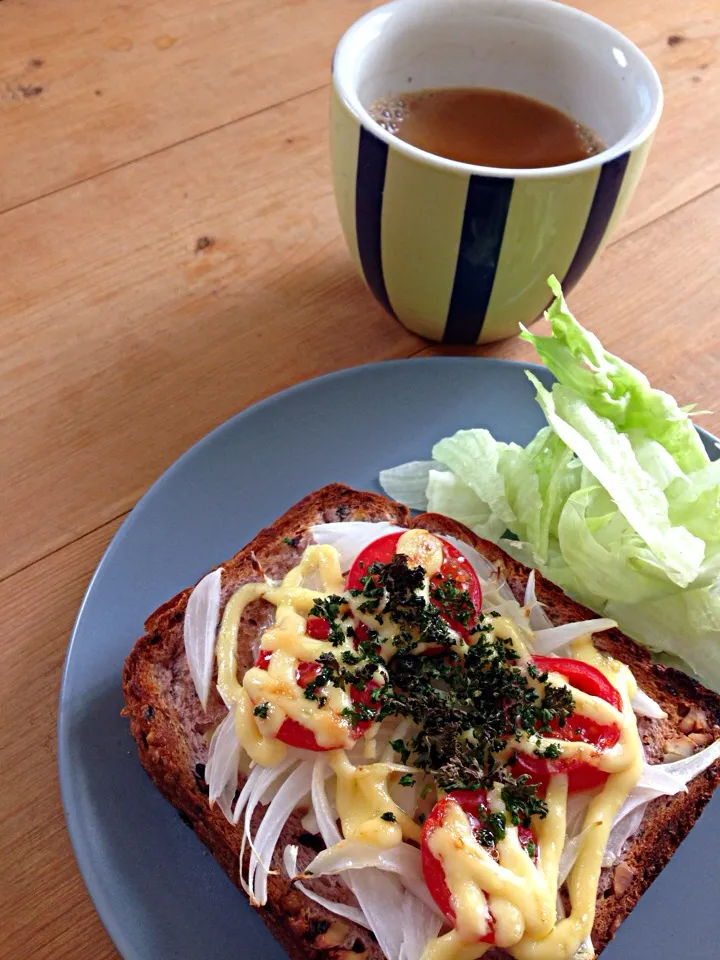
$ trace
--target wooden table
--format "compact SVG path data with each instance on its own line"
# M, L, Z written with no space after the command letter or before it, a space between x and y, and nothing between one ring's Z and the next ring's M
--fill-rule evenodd
M346 26L373 4L360 0L1 0L0 15L0 603L3 625L0 683L0 824L0 955L7 960L117 957L93 909L73 860L60 806L55 766L55 716L61 669L74 616L92 571L126 513L162 470L208 430L260 398L308 377L367 361L439 352L384 316L352 271L333 209L326 144L329 62L334 44ZM719 434L720 286L717 263L720 246L720 10L716 0L582 0L580 6L612 23L639 44L660 70L666 93L666 111L638 194L613 243L571 299L573 308L604 342L680 399L715 411L700 422ZM528 346L510 341L481 351L494 356L529 358Z

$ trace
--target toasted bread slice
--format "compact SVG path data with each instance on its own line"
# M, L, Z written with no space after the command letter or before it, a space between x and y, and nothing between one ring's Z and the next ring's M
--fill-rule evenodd
M210 733L225 715L225 708L214 688L205 712L200 705L187 667L183 639L184 613L192 588L188 588L159 608L145 623L146 634L138 640L126 662L124 674L125 709L142 763L155 784L206 845L238 887L241 828L229 824L217 806L209 808L204 773ZM456 536L471 544L497 566L521 603L529 571L493 544L481 540L465 527L440 515L424 514L411 521L408 509L383 497L334 483L304 498L224 565L221 608L241 585L268 577L278 578L295 566L311 539L308 530L315 523L359 520L392 522ZM653 801L637 835L629 841L621 864L603 873L593 934L596 951L600 952L693 825L720 780L720 764L716 764L690 784L689 793ZM322 846L320 838L304 831L299 811L286 824L272 864L276 872L268 878L268 904L262 911L263 919L294 960L382 960L383 954L369 931L324 909L291 885L282 870L281 852L289 842L300 845L299 867L303 867ZM667 741L686 734L688 717L696 717L712 740L720 736L720 699L678 671L652 663L649 655L617 630L598 636L596 646L631 666L640 687L661 704L669 717L662 721L641 720L639 726L649 759L660 759ZM238 661L241 672L253 663L252 646L272 621L273 607L262 599L248 606L242 618L238 638ZM590 613L551 584L537 578L537 594L555 624L588 618ZM314 879L313 888L328 898L351 904L356 902L348 887L335 876ZM495 949L486 955L487 960L508 956ZM255 827L263 815L262 807L255 812Z

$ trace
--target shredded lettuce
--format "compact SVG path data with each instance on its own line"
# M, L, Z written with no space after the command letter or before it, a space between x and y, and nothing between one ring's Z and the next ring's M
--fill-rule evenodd
M656 440L676 461L683 471L688 472L701 469L707 462L707 454L686 409L680 408L674 399L664 392L653 389L643 374L619 358L605 351L597 337L582 327L568 310L559 281L553 276L547 281L556 299L545 314L551 325L551 336L539 336L523 328L520 338L532 343L541 359L562 385L569 387L579 394L593 412L611 421L619 431L626 432L636 428L649 439Z
M538 401L553 431L575 454L587 470L605 489L629 524L650 548L668 578L682 587L688 586L696 577L704 558L704 542L684 528L672 526L669 520L669 506L663 491L638 461L628 436L617 430L610 420L598 415L575 390L556 383L551 391L546 390L533 374L528 372L527 376L536 387Z
M605 350L596 336L582 327L568 309L557 279L548 280L556 299L546 313L552 331L548 337L521 330L558 381L548 390L528 371L547 424L526 447L497 441L486 429L463 430L437 443L423 471L404 465L386 472L388 493L398 491L393 479L412 476L412 499L460 521L544 575L599 614L616 620L627 633L661 655L684 662L709 685L720 691L720 458L712 463L690 417L693 406L680 406L671 396L653 388L642 373ZM426 474L426 487L417 492Z
M452 510L452 516L485 538L494 541L499 540L508 528L506 522L494 516L491 509L473 490L451 471L430 470L427 486L427 510L449 516L448 510Z
M379 481L386 493L392 498L403 502L412 509L423 510L428 509L427 492L428 479L431 469L440 466L432 461L412 461L380 472Z
M494 516L509 525L517 519L508 499L505 478L501 469L501 460L513 449L521 452L521 446L497 442L486 429L460 431L453 436L436 443L432 451L433 459L446 466L475 493L479 500L486 504ZM479 470L477 464L482 462L483 468Z

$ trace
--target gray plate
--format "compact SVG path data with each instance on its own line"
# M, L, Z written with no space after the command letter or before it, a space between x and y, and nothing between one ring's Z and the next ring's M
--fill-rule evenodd
M486 426L501 440L527 443L544 422L521 364L490 359L434 358L388 362L342 371L287 390L234 417L191 449L157 481L123 524L96 571L78 615L67 657L59 708L59 759L62 796L71 839L85 882L105 926L125 960L224 960L234 957L282 960L284 953L203 846L158 793L139 764L126 721L122 718L121 667L148 614L180 589L197 580L209 567L232 555L257 532L305 494L331 481L344 481L359 488L376 489L378 469L412 459L427 458L433 442L461 428ZM713 828L720 800L716 796L700 823L630 917L604 956L609 960L669 960L681 955L701 960L717 957L720 938L720 832ZM546 384L552 380L543 368L531 367ZM708 435L703 436L712 456L718 455Z

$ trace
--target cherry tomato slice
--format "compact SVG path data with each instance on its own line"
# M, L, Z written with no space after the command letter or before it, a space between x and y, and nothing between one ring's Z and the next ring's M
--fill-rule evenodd
M562 675L577 689L592 696L601 698L618 710L622 710L622 701L618 691L597 668L582 661L569 658L542 656L535 656L532 663L543 672L553 672Z
M261 669L267 670L272 656L272 651L260 647L256 660L255 666Z
M276 735L278 739L290 746L313 751L328 751L346 745L342 744L328 747L319 745L312 730L290 717L286 717ZM364 705L377 714L381 708L381 703L372 700L372 691L380 686L371 680L363 691L351 686L349 691L352 702ZM296 682L303 690L317 677L323 667L316 661L300 661L296 669ZM261 647L256 660L256 667L267 670L273 652ZM355 740L359 739L372 724L373 720L363 720L350 730L350 737Z
M482 591L477 575L466 557L456 547L439 537L443 550L443 563L439 573L432 578L432 586L437 587L446 581L452 579L459 589L467 591L476 614L470 615L466 626L456 622L444 610L442 603L433 598L434 605L440 609L444 619L454 629L463 634L474 625L482 605ZM368 571L373 563L388 564L397 553L397 544L403 532L397 532L380 538L370 544L358 555L349 572L346 584L348 590L362 590L362 580L368 575Z
M525 754L518 754L514 763L514 774L528 774L533 782L546 785L552 775L567 773L569 793L573 793L603 785L607 781L609 774L578 758L552 760ZM601 672L591 665L568 658L547 657L535 656L532 661L541 671L560 673L578 690L603 699L618 710L622 709L622 701L619 693ZM551 737L572 742L583 742L591 744L600 752L611 748L619 741L620 728L615 724L603 725L579 714L572 714L562 728L555 720L551 725Z
M347 590L361 590L363 586L362 581L368 574L369 567L374 563L388 564L396 554L396 545L403 533L397 532L379 538L363 549L355 560L347 576L346 586Z
M300 661L296 669L296 683L304 690L313 681L318 677L322 669L321 665L316 661Z
M329 621L320 617L312 616L307 618L306 631L309 637L319 640L327 640L330 634L330 625Z
M458 804L467 817L473 832L477 839L488 811L486 791L459 790L448 794L436 804L424 824L421 841L421 860L425 882L431 895L451 926L455 926L456 919L450 892L441 861L434 856L429 847L429 840L433 832L443 824L451 804ZM533 832L521 826L518 831L520 842L526 849L532 842L534 846L533 859L537 859L537 845ZM477 941L491 944L495 942L494 919L489 913L489 929L486 935Z
M364 690L360 690L353 686L348 689L353 703L363 705L375 714L379 713L381 708L381 704L379 700L373 700L372 695L373 691L378 689L380 685L374 681L370 681L366 686ZM359 739L370 727L374 721L372 720L360 720L351 732L354 739Z
M357 647L358 644L367 642L370 638L369 628L363 621L356 621L353 625L355 636L355 646ZM375 645L378 650L380 645Z
M344 746L344 744L339 744L335 746L321 746L318 742L312 730L290 717L286 717L282 724L276 736L280 740L290 746L302 749L318 752L322 752L332 750Z

